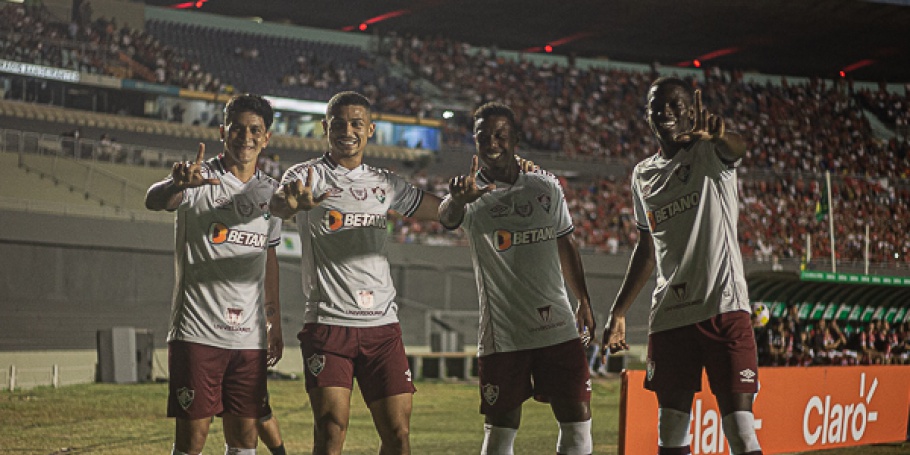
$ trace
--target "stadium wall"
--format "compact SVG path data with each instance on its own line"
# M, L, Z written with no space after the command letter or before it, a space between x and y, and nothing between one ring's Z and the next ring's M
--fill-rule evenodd
M4 210L0 212L0 300L5 315L0 320L0 369L28 360L28 367L49 372L55 363L81 368L79 376L90 374L83 370L95 360L97 333L121 326L152 331L156 349L164 349L174 278L173 249L174 234L172 224ZM477 326L477 301L469 248L463 247L389 243L388 253L397 287L405 343L411 350L474 350ZM299 256L284 251L280 260L283 325L286 350L280 372L300 372L296 335L303 317ZM585 255L584 259L591 298L596 307L599 324L604 321L604 313L617 292L626 269L628 255ZM645 345L649 289L644 290L630 317L629 339L633 344ZM459 342L438 346L440 335L454 335ZM162 375L166 358L158 352L155 371ZM285 232L292 240L297 233Z

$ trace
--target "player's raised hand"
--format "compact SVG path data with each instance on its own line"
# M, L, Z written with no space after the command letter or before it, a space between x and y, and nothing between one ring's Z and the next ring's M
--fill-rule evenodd
M695 98L693 107L689 110L693 121L692 128L690 131L677 135L674 139L678 142L687 144L699 140L709 140L723 137L725 132L725 125L722 117L710 113L703 107L701 90L695 90L694 96Z
M449 191L453 200L461 204L468 204L476 200L485 194L496 188L494 184L490 184L482 189L477 186L476 179L479 174L479 160L476 155L472 157L472 162L469 174L454 177L449 180Z
M216 185L220 183L220 180L216 178L205 178L202 174L201 170L205 152L205 145L200 142L197 156L195 162L178 162L173 165L171 176L172 174L173 183L176 188L182 189L198 187L205 185Z
M307 172L306 181L296 180L282 186L282 188L288 208L296 212L300 210L308 211L319 205L327 198L329 193L326 192L318 196L314 196L312 188L313 187L314 171L314 167L308 167Z
M612 314L604 330L601 352L605 364L606 362L605 357L610 354L629 349L626 339L625 316L614 316Z

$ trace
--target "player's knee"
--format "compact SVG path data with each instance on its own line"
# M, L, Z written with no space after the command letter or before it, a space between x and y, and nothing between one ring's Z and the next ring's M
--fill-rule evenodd
M737 455L751 453L760 453L760 446L755 432L754 423L754 416L751 412L745 411L735 411L723 417L722 422L723 429L729 443L732 454Z
M481 450L481 455L514 455L513 448L514 441L517 431L517 429L494 426L490 424L484 424L484 439Z
M557 454L564 455L588 455L593 453L593 441L591 433L591 419L580 422L559 422L560 429L557 444Z
M660 408L658 412L659 445L662 447L668 447L672 448L689 446L690 440L688 429L690 421L690 413L688 413L669 408Z

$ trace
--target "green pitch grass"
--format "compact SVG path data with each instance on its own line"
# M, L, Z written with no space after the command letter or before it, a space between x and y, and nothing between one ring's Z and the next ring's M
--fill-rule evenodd
M173 421L165 417L166 384L128 385L93 384L0 393L0 454L101 454L106 455L169 454L173 437ZM415 455L430 454L478 454L482 439L482 416L478 414L479 396L476 384L435 382L420 382L414 400L411 437L412 451ZM302 381L271 381L270 388L273 408L279 420L289 454L309 454L312 449L312 418ZM594 437L596 454L617 454L619 380L597 380L594 385ZM554 454L558 428L547 405L529 401L524 405L522 424L516 440L515 454ZM352 402L352 413L345 454L377 454L379 443L370 416L359 394L356 390ZM893 455L910 453L910 443L814 452L820 455ZM203 454L222 455L224 450L220 421L216 419ZM257 453L268 455L268 450L261 444ZM656 452L648 447L643 453L650 454Z

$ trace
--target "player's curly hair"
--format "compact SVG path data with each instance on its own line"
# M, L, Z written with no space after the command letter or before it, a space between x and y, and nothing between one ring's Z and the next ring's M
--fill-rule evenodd
M498 102L489 102L482 105L475 110L473 116L474 126L481 119L486 119L492 116L502 116L508 119L513 130L517 137L521 136L520 128L517 122L514 111L508 105Z
M227 124L237 115L243 112L251 112L262 117L267 131L274 122L274 111L269 101L262 96L247 93L247 94L238 95L231 98L226 104L224 110L224 123Z
M672 86L677 86L681 88L688 94L692 97L693 91L692 85L681 79L677 77L669 76L664 76L656 79L651 83L650 88L653 89L657 87Z

